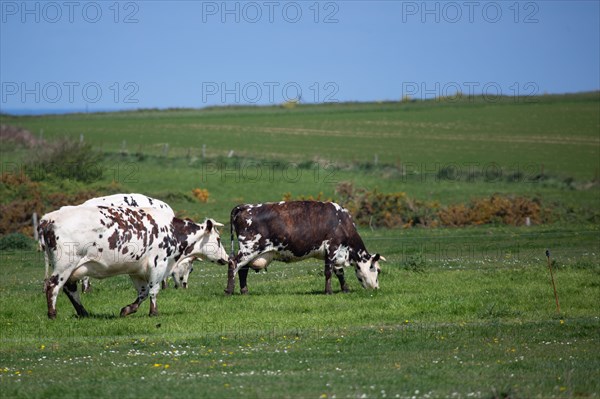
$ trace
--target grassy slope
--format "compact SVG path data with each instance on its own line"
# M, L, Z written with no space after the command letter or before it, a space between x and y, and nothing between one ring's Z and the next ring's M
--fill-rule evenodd
M273 264L268 272L248 276L251 295L223 298L224 269L217 265L197 264L188 291L166 290L159 296L160 317L147 318L147 304L134 317L118 319L118 309L134 298L128 278L117 278L95 283L95 290L83 298L93 317L78 321L64 294L58 298L59 320L47 321L41 286L39 253L31 252L4 254L3 264L12 264L12 269L3 268L0 283L0 324L2 331L0 378L3 397L78 396L92 388L101 397L112 395L163 397L179 396L226 397L237 395L250 397L391 396L449 396L455 393L487 397L507 391L516 397L591 395L600 389L594 371L599 369L598 312L595 300L600 284L596 257L585 252L596 244L597 231L576 235L540 227L526 233L517 228L503 232L482 228L461 230L439 230L425 249L425 264L419 273L403 268L414 246L410 244L398 253L399 241L386 236L365 234L368 246L390 256L379 293L359 290L357 281L350 275L352 294L320 295L323 286L322 265L314 261L291 265ZM554 271L561 299L562 318L555 317L554 300L543 253L544 237L561 238L565 245L555 251L562 261L572 259ZM403 242L421 242L427 235L420 230L405 231ZM490 247L489 234L495 234L495 252Z
M598 227L593 225L559 225L529 228L484 227L461 229L361 231L369 248L388 257L379 293L363 291L348 269L352 294L320 295L323 286L322 265L314 260L292 265L273 264L267 273L249 275L250 297L223 298L224 268L197 263L188 292L170 290L159 294L159 318L147 318L148 304L127 320L116 318L119 308L133 300L134 292L126 276L94 283L96 290L82 299L94 317L79 321L64 294L59 297L57 321L46 321L44 297L41 292L43 261L35 251L0 253L0 397L84 397L93 390L100 396L199 397L423 397L458 396L590 397L600 392L597 294L600 288ZM175 199L172 205L193 215L211 215L224 222L235 202L279 200L284 193L332 195L336 181L351 180L358 186L405 192L414 197L451 203L497 192L539 196L546 201L560 200L579 206L598 207L597 190L567 190L560 182L442 181L435 178L436 165L458 164L487 165L493 162L508 172L525 166L526 177L544 166L546 174L586 181L597 175L599 106L596 94L540 97L531 102L503 100L496 104L477 101L464 103L348 104L298 107L290 111L276 108L192 110L25 118L1 117L1 123L18 124L49 137L81 134L107 151L118 151L124 138L131 153L138 150L158 156L143 160L116 157L106 164L105 182L116 178L126 190L153 194L188 193L195 187L209 188L211 200L207 205ZM299 161L324 159L341 164L372 161L376 153L380 162L422 165L433 174L404 178L378 171L344 170L315 175L314 170L290 168L301 173L298 180L277 174L270 178L265 160L280 159ZM202 143L207 144L209 156L224 155L230 150L261 160L262 176L253 180L250 169L204 166L176 156L185 155L191 145L197 155ZM558 319L543 250L552 249L563 317ZM169 159L159 158L165 141L171 145ZM3 153L3 162L18 161L19 153Z
M43 129L45 138L67 135L77 138L83 133L87 140L107 150L118 151L125 139L130 151L160 152L164 143L169 143L172 151L184 154L190 146L197 150L206 143L209 155L225 154L230 150L260 159L279 158L297 160L321 158L335 162L372 161L376 153L380 162L417 164L426 163L431 169L436 164L458 163L484 166L494 162L506 169L533 164L539 168L543 164L547 173L590 179L597 173L599 116L598 93L573 96L551 96L517 100L503 99L497 102L485 102L481 99L446 102L339 104L315 106L302 106L289 110L272 107L170 111L35 117L2 117L2 122L21 125L36 133Z

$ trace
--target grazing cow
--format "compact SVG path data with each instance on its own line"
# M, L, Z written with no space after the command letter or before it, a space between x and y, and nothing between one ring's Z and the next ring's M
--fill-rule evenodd
M229 261L228 282L225 293L229 295L233 293L235 284L234 275L239 273L241 294L245 294L248 290L246 282L249 267L257 271L267 267L272 260L292 262L310 258L325 259L325 294L332 294L331 277L333 270L339 280L342 291L347 292L349 288L344 278L343 266L354 265L357 278L364 288L378 288L379 260L386 260L378 254L370 255L357 231L348 211L334 202L292 201L251 205L239 205L231 211L231 229L232 253ZM239 252L234 256L234 228L238 239Z
M79 316L88 316L87 312L81 303L77 289L77 281L86 276L104 278L128 273L138 293L137 300L121 309L121 317L136 312L141 303L150 295L150 316L157 315L156 297L160 289L161 280L181 258L194 256L225 264L228 259L215 226L223 226L210 218L201 224L173 217L167 212L152 208L110 207L100 206L67 206L43 216L38 229L41 247L44 251L47 267L52 266L53 272L45 281L45 291L48 307L48 318L56 318L56 300L61 287L69 298Z
M142 194L132 193L127 194L117 194L89 199L81 205L86 206L107 206L111 207L120 206L161 209L174 217L175 214L172 208L164 202L147 196ZM192 263L193 265L194 258L185 258L175 265L170 275L174 279L175 288L183 287L185 289L188 285L189 274L193 271ZM82 292L88 292L91 287L88 277L84 277L82 281ZM167 287L168 276L165 276L161 284L163 289Z

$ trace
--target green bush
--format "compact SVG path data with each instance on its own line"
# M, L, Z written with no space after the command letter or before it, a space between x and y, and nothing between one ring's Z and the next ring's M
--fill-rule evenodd
M40 181L53 177L64 179L74 180L86 183L90 183L99 180L102 176L103 172L101 162L102 158L102 154L94 150L91 145L87 143L66 138L54 142L46 145L34 153L35 155L26 166L26 173L33 181Z
M33 249L35 245L35 241L25 235L21 233L12 233L7 235L0 237L0 250L28 249Z

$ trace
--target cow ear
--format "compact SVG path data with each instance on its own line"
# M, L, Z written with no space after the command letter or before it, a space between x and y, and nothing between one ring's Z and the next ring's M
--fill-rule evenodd
M375 254L373 258L373 262L376 262L380 260L385 262L386 261L387 261L384 257L379 254Z
M210 233L213 227L213 223L212 219L207 219L205 223L206 225L206 232L209 233Z
M218 222L213 219L210 219L215 227L224 227L224 224Z
M206 226L206 232L212 232L210 231L217 227L221 227L225 226L221 223L215 221L214 219L209 218L205 220Z

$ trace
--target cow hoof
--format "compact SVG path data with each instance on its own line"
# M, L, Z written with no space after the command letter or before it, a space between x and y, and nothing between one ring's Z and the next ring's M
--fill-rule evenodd
M79 313L78 312L78 317L80 318L84 318L89 317L89 313L88 312L84 310L85 311L83 311Z
M342 288L342 292L345 293L349 293L350 291L349 287L345 286Z
M334 293L331 291L325 291L325 295L331 295Z
M120 312L120 317L125 317L131 313L131 310L129 306L125 306L127 307L122 308Z
M225 289L224 292L226 296L230 296L234 293L233 292L227 289Z
M151 317L155 317L159 315L160 314L156 311L152 312L150 312L149 315Z
M48 317L51 321L52 320L56 319L56 312L48 312Z
M248 293L248 289L246 286L244 289L243 287L240 291L241 294L243 295L247 295Z

